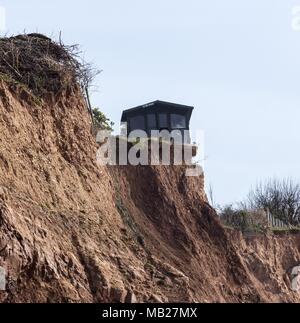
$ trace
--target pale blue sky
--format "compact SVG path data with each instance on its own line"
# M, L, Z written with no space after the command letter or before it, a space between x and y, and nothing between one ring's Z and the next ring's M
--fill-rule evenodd
M230 203L243 198L250 187L258 180L275 175L283 177L290 176L300 179L300 138L299 134L300 112L300 33L293 30L291 26L293 6L300 5L300 0L129 0L45 1L29 0L25 1L9 0L0 0L0 4L7 9L7 32L16 34L25 30L31 32L36 31L57 37L61 30L65 43L81 43L87 60L92 60L103 73L97 78L98 92L92 93L93 104L99 106L113 121L118 122L123 109L158 99L181 103L195 106L192 122L192 130L204 129L206 137L205 164L206 182L213 185L216 203Z

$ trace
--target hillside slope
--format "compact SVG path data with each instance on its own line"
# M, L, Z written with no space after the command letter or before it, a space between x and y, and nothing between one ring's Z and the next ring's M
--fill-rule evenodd
M293 236L288 239L281 237L263 237L245 241L242 235L225 232L216 219L212 208L207 204L203 188L203 178L185 178L183 166L101 167L96 164L96 145L90 131L89 116L86 110L78 88L51 99L43 106L36 105L22 89L12 90L2 81L0 85L0 128L1 132L0 143L0 265L7 269L12 288L6 293L0 293L1 301L21 302L38 301L86 301L91 302L116 301L133 300L132 291L139 301L298 301L300 296L289 292L288 270L299 262L299 236Z
M90 118L85 106L79 87L75 84L54 94L48 93L41 102L25 88L2 78L0 84L0 265L6 269L8 282L7 292L0 292L0 302L133 302L137 301L144 302L233 302L300 301L300 293L290 292L290 269L300 262L299 244L300 237L296 235L284 237L266 236L244 238L237 232L225 231L216 219L215 212L206 201L203 177L184 177L185 166L111 166L107 167L96 165L96 142L90 131Z

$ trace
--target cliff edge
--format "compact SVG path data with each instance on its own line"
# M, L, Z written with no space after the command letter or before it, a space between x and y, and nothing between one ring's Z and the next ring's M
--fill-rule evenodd
M7 286L6 291L0 291L0 302L215 302L300 302L300 292L292 292L290 288L290 270L300 262L299 235L243 237L239 232L224 229L219 222L214 211L205 198L204 177L185 177L185 166L99 166L96 162L97 145L91 131L90 117L85 105L76 74L62 78L63 69L58 69L64 60L51 54L50 40L37 35L31 35L17 40L14 56L18 49L19 41L31 42L31 46L50 45L47 54L48 70L39 75L52 75L54 83L37 82L36 76L32 82L26 82L24 65L7 67L1 59L0 81L0 266L6 270ZM12 57L9 53L5 61ZM57 83L57 77L63 82Z

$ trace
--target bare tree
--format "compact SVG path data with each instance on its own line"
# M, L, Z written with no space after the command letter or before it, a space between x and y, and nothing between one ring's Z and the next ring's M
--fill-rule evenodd
M276 179L270 179L264 182L259 183L255 188L251 190L246 200L243 204L243 207L248 209L257 210L262 209L266 211L270 211L272 215L287 224L294 225L300 225L300 185L296 183L291 179L284 179L280 180L275 178Z

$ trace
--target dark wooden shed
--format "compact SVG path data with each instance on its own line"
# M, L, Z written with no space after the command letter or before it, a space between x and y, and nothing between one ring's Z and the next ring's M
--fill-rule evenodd
M149 137L151 134L151 130L158 130L160 131L165 129L170 131L175 130L180 130L183 134L185 130L190 130L189 125L192 112L194 108L190 106L172 103L161 101L155 101L150 103L126 110L123 111L121 119L121 122L127 122L127 135L134 130L142 130L146 131ZM190 139L186 140L190 142Z

